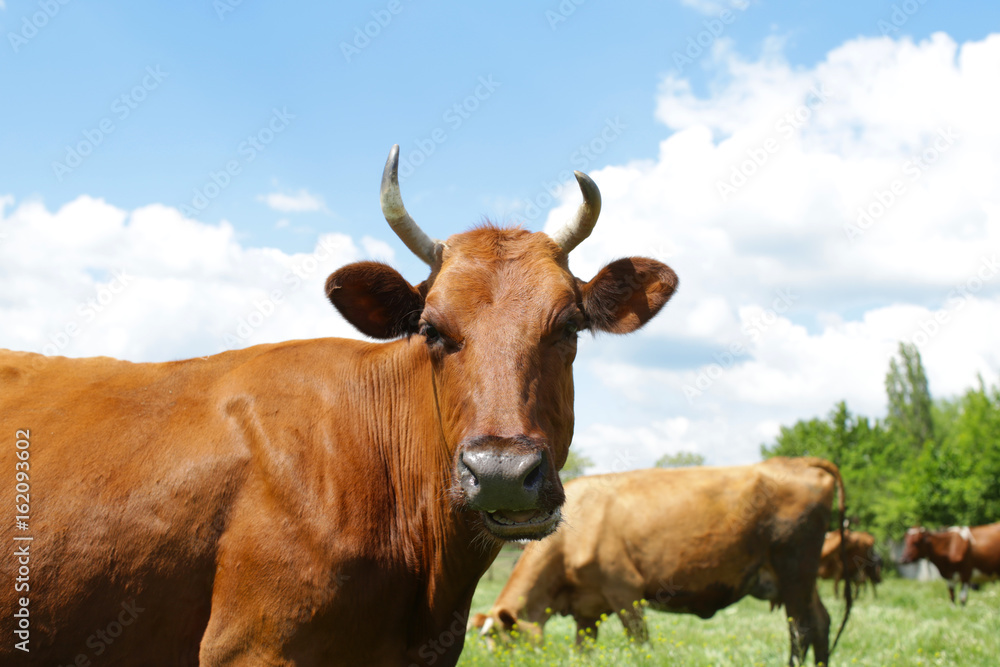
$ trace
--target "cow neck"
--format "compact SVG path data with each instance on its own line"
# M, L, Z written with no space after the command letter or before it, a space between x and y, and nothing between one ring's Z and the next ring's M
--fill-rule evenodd
M401 546L407 569L425 579L432 613L436 608L450 615L457 606L468 606L476 583L496 556L500 544L484 536L474 513L456 511L450 499L454 450L443 435L432 364L426 347L420 338L409 338L381 345L380 358L370 365L371 386L379 388L386 411L380 416L387 428L381 429L375 443L389 483L387 488L394 496L390 505L394 510L391 543L398 554ZM469 600L456 605L455 596Z
M949 550L953 536L960 538L959 534L946 531L941 532L934 532L928 533L925 537L931 548L927 550L931 554L943 553L947 554Z

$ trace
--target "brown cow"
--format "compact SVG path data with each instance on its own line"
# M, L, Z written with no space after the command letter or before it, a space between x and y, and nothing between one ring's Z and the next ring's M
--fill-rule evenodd
M837 467L824 460L774 458L758 465L643 470L578 478L566 485L565 525L552 536L528 545L489 614L474 619L486 636L507 638L515 625L519 631L540 642L544 625L553 614L572 615L577 623L577 642L597 635L599 618L616 612L630 637L642 642L648 638L642 607L671 612L693 613L705 619L749 594L785 606L791 619L792 661L802 660L811 645L816 663L828 664L830 618L816 591L817 570L835 487L840 486L840 514L844 512L843 484Z
M882 581L881 575L882 560L875 548L875 537L866 532L845 531L844 540L846 554L841 553L841 535L839 531L830 531L826 535L822 551L818 575L821 579L833 579L835 596L839 596L839 584L842 578L857 585L857 593L865 583L870 582L877 598L876 586ZM844 576L845 558L848 576Z
M990 580L1000 576L1000 523L973 527L953 527L943 531L931 532L922 527L915 527L908 530L904 540L904 548L899 562L905 564L924 558L930 560L948 582L950 600L955 604L955 588L957 580L962 582L960 601L963 606L967 603L969 585L974 580Z
M2 543L31 535L24 590L0 586L4 616L0 663L30 656L35 664L67 664L100 656L101 665L454 665L459 657L473 591L504 541L542 538L557 527L564 495L557 473L567 457L574 422L572 368L579 330L631 333L653 317L673 294L678 281L672 269L653 259L627 258L610 263L587 283L570 274L567 253L589 234L600 211L600 194L590 178L576 173L585 198L575 218L556 236L486 225L438 242L427 237L407 214L399 194L396 146L386 163L381 192L383 213L407 246L430 265L430 278L414 287L389 266L365 261L342 267L327 280L327 294L339 312L365 335L394 342L319 339L264 345L181 362L138 364L106 358L72 359L0 352L0 421L5 440L0 468L14 478L16 464L30 484L30 532L3 522ZM10 633L20 596L28 600L24 637ZM3 580L14 583L15 559L2 559ZM27 442L16 458L13 437ZM31 651L22 654L11 637Z

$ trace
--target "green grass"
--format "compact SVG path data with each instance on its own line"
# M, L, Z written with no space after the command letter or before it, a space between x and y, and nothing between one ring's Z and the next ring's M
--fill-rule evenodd
M504 665L552 666L575 665L605 665L619 667L663 665L692 665L702 667L728 665L781 666L787 664L789 638L783 614L779 609L771 613L767 602L746 598L706 621L687 615L646 612L651 642L641 646L630 645L616 616L601 625L598 643L588 654L578 654L573 649L574 622L568 617L554 617L545 627L545 644L539 648L520 645L491 654L482 638L470 632L459 666ZM964 609L951 606L944 582L923 583L889 578L880 588L877 601L868 590L855 604L843 637L831 660L833 665L907 666L912 665L939 665L969 667L995 667L1000 664L1000 584L984 585L980 591L971 591L968 605ZM487 612L503 586L505 571L481 582L473 601L472 612ZM833 598L830 582L821 582L820 595L834 622L831 640L843 614L843 600Z

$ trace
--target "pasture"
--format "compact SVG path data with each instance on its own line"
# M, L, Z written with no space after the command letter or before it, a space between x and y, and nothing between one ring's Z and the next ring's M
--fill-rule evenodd
M599 642L583 656L573 651L574 625L571 618L555 617L545 627L545 644L539 649L523 645L491 653L479 637L470 632L458 666L465 667L516 665L552 667L577 665L626 666L692 665L700 667L732 665L777 667L788 664L788 636L781 610L770 612L768 602L747 598L704 621L692 616L647 612L651 642L644 646L630 645L617 618L611 617L601 626ZM996 667L1000 653L1000 585L992 584L972 592L966 609L949 604L944 581L924 583L889 577L879 589L877 600L867 590L855 604L846 629L832 660L834 665L868 665L874 667L925 665L976 667ZM508 569L502 555L492 581L484 576L475 594L471 612L487 612L502 588ZM834 599L830 582L820 581L820 594L837 628L843 613L843 600Z

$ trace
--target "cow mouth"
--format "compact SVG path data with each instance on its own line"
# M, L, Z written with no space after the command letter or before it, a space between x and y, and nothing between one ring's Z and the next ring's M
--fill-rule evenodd
M507 510L485 511L481 512L484 524L487 530L495 536L504 540L535 540L543 538L555 531L561 519L561 512L558 508L550 511L534 510L517 511Z

